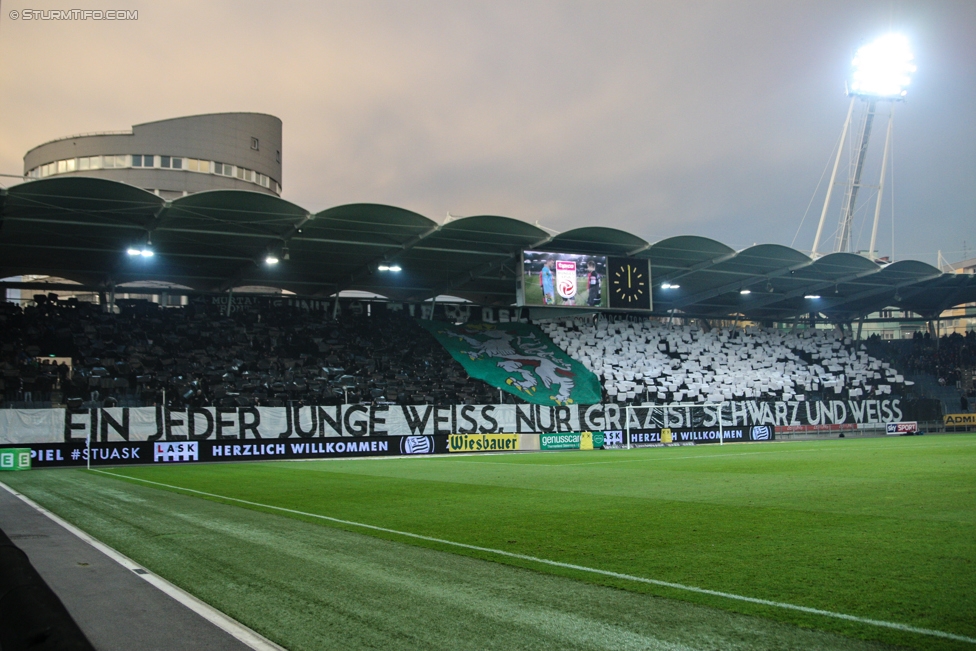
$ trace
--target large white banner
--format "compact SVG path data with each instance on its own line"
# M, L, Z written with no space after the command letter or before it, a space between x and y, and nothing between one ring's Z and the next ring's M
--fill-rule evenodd
M0 445L82 441L89 439L105 442L117 441L269 439L364 436L500 433L539 433L623 430L628 428L626 411L616 404L555 406L507 405L404 406L394 405L272 408L268 407L207 408L176 411L159 407L91 409L73 412L62 409L24 410L0 410ZM768 402L746 401L725 404L721 409L722 426L772 425L776 426L889 423L904 420L899 399L883 400L803 402ZM634 429L661 427L713 427L719 424L719 405L706 405L694 408L635 407L630 410L629 425Z

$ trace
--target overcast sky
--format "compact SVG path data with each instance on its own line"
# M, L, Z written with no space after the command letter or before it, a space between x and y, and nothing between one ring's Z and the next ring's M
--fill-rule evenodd
M892 252L892 188L894 192L894 255L935 263L938 249L954 261L976 253L976 1L908 1L548 2L243 2L1 0L0 27L0 173L21 174L25 151L47 140L80 132L128 129L132 124L199 113L246 111L273 113L284 121L283 197L313 211L345 203L374 202L401 206L441 222L446 215L506 215L561 231L588 225L615 226L653 241L680 234L708 235L738 249L757 243L778 243L810 250L826 187L825 179L849 104L843 89L855 48L888 31L901 31L911 40L918 68L906 102L895 107L892 177L886 189L879 245L882 256ZM139 20L124 22L52 22L11 20L11 9L136 8ZM884 138L883 119L873 135L866 178L876 183ZM871 226L856 222L854 239L867 249ZM835 230L840 210L837 199L827 218L827 235ZM873 204L862 203L859 214L873 216Z

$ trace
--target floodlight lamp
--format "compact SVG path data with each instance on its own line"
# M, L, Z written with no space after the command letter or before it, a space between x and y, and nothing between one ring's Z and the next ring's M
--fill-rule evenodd
M127 254L130 256L136 256L141 254L141 250L131 247L127 249Z
M804 296L805 299L821 299L820 295L810 294Z
M265 259L265 263L269 265L274 265L278 264L279 260L278 258L273 255L268 255Z
M146 258L153 257L154 253L151 248L146 247L148 248L143 248L140 252L141 256Z
M908 39L902 34L888 34L879 38L873 42L858 49L852 62L853 68L849 94L876 99L899 99L907 95L907 87L911 80L911 74L917 69L913 62L914 58L909 46Z
M739 291L740 295L746 295L751 294L751 290L747 289L743 289Z
M387 265L379 265L378 268L379 271L393 272L396 273L402 271L401 267L397 265Z
M673 284L665 282L666 283L662 283L661 288L666 290L669 289L677 289L681 286L677 284Z

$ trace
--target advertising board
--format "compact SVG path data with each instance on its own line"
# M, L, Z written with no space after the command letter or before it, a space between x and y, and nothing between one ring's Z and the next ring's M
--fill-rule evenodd
M455 434L448 437L448 451L453 452L475 452L498 451L512 451L520 449L518 434Z
M969 429L976 428L976 413L959 413L955 414L946 414L943 418L944 424L947 429L949 428L965 430Z
M754 425L756 426L731 427L720 430L716 428L686 429L663 428L657 429L636 429L630 431L629 438L630 447L655 447L665 445L692 445L743 442L755 442L770 441L775 439L775 428L771 425ZM627 436L625 432L623 446L628 441Z
M31 456L29 448L9 448L5 449L0 449L0 471L10 471L27 470L31 469Z
M918 423L915 421L904 421L896 423L886 423L886 435L910 435L919 433Z
M580 432L576 433L566 433L540 434L540 449L545 451L556 450L589 450L603 448L605 441L604 432Z
M405 456L447 453L448 449L448 436L428 436L334 437L329 439L251 440L220 441L216 440L176 441L93 442L89 448L84 441L64 443L40 443L21 446L22 457L20 461L36 467L87 466L90 453L92 466L103 466L286 459L318 459L378 456ZM16 448L0 448L0 462L12 454Z

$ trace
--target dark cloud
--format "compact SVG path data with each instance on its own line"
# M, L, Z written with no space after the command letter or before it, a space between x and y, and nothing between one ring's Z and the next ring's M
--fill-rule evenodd
M976 247L976 126L976 2L878 2L365 2L293 2L282 7L257 2L135 2L137 23L27 24L0 17L0 113L4 120L0 172L18 173L25 150L46 140L76 132L117 129L145 121L203 112L249 110L275 113L285 122L284 197L314 210L342 203L376 201L410 208L438 220L446 214L503 214L562 230L589 224L613 224L652 240L683 233L712 236L738 248L757 242L791 243L812 200L795 245L810 247L825 187L814 193L848 109L843 86L851 54L860 44L890 29L904 31L914 44L919 70L907 102L896 108L894 160L895 253L932 261L939 248L961 259L963 242ZM890 250L890 204L886 198L881 253ZM873 155L880 158L881 132L872 141ZM828 214L828 231L836 226L838 207ZM865 173L878 174L873 160Z

